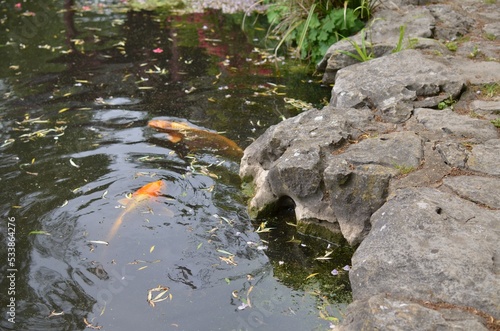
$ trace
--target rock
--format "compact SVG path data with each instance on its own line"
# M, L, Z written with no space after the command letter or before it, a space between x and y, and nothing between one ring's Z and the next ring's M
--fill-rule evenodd
M374 213L371 219L372 229L356 251L352 260L353 266L350 272L350 278L354 299L363 301L380 294L388 294L394 297L426 301L433 303L443 302L458 306L471 306L500 319L500 245L500 211L487 210L451 194L428 188L409 188L400 191L382 207Z
M500 209L500 178L492 178L476 176L456 176L454 177L448 177L444 179L443 184L458 195L466 199L486 206L491 208Z
M398 299L381 295L376 295L364 300L360 300L356 301L348 307L343 325L338 330L343 331L378 330L437 330L456 330L479 331L486 331L485 322L482 318L473 314L457 308L453 309L433 309L413 301L406 299Z
M420 108L415 110L415 118L420 123L428 130L433 131L436 133L441 133L444 137L449 136L453 136L461 140L465 139L472 140L476 142L482 142L499 137L495 127L488 121L457 114L450 109L436 110L434 109Z
M493 23L485 24L483 28L483 32L488 35L493 37L496 39L500 39L500 23L498 22Z
M316 227L322 225L339 232L353 245L359 245L352 259L350 277L354 302L348 306L346 317L339 328L343 330L480 330L499 328L500 322L500 131L489 121L498 118L498 94L491 84L491 96L476 92L485 85L500 82L499 42L491 39L498 27L498 6L475 0L448 1L380 0L380 6L365 32L366 42L378 58L360 64L340 51L355 52L352 42L361 43L362 33L332 45L317 69L325 71L323 82L334 84L330 105L321 110L308 111L270 128L246 150L241 165L240 175L254 184L255 194L248 207L252 216L262 213L285 197L293 199L298 223ZM399 37L399 27L406 23L405 48L415 48L391 53ZM454 53L433 37L456 41L458 48ZM445 100L457 101L452 107L437 111L439 103ZM424 2L431 5L424 7L413 7Z
M376 114L386 121L396 123L405 121L410 117L417 99L425 99L428 106L436 106L442 101L450 97L459 97L465 82L448 67L436 61L428 59L419 52L414 50L407 50L367 62L356 64L340 70L337 74L336 82L333 89L331 102L332 106L342 108L368 106L377 110Z
M423 7L406 7L404 12L391 10L384 10L376 11L373 17L362 32L348 38L348 40L342 40L332 45L327 51L324 57L317 66L318 72L324 72L323 83L328 84L334 83L336 74L339 70L350 65L358 63L360 61L342 52L347 52L353 54L358 55L353 43L361 46L364 38L367 51L375 58L390 55L397 45L400 37L400 27L405 25L405 35L403 47L409 47L408 41L418 38L428 38L432 36L432 32L434 28L434 19L429 10Z
M471 112L478 115L482 116L490 120L494 120L500 117L500 100L493 100L489 101L479 100L473 100L469 105Z
M481 172L489 175L500 176L500 139L492 139L483 144L479 145L473 146L472 150L467 160L467 167L471 170Z
M500 63L492 61L476 61L469 59L458 58L450 62L450 69L458 74L464 80L472 84L488 84L498 82L499 78L497 73L500 72Z
M452 167L463 169L466 167L467 156L468 158L466 147L462 144L454 142L444 142L442 143L437 143L436 148L443 159L444 163Z
M340 110L326 107L322 110L314 109L303 113L294 118L289 119L269 128L262 136L246 148L241 162L240 175L243 179L248 181L252 180L255 186L255 194L249 203L250 215L257 215L267 207L275 203L283 196L287 196L293 199L297 206L298 211L305 218L315 216L320 219L324 219L330 216L323 216L323 204L321 204L321 192L317 192L324 167L322 159L350 139L355 139L363 133L358 127L369 127L374 125L369 122L374 117L369 110L346 109ZM312 204L315 212L307 208L302 209L301 201L313 198L319 205ZM317 181L312 185L309 176ZM307 185L301 182L307 180Z
M434 37L438 39L450 40L454 40L459 37L464 36L468 33L474 22L472 19L454 10L451 5L443 4L431 5L427 7L436 19L436 30Z

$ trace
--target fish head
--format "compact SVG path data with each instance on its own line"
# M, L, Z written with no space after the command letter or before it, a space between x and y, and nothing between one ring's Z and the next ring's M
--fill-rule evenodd
M145 185L136 191L133 195L133 197L143 196L154 197L158 196L161 192L164 186L165 186L165 182L162 180L157 180L159 181L152 182Z

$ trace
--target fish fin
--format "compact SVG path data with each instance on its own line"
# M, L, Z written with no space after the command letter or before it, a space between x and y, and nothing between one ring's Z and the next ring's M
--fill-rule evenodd
M184 137L184 135L180 133L174 132L168 132L167 134L167 138L170 142L175 143L177 143L181 141Z
M118 203L119 203L124 206L125 206L133 200L128 198L124 198L119 200L118 199Z

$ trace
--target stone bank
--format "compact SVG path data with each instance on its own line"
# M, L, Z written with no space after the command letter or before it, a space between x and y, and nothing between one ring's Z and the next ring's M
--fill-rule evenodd
M332 45L318 67L325 83L334 84L330 104L322 109L313 109L271 127L246 149L241 163L240 176L254 185L254 195L249 204L250 215L256 215L270 208L285 196L294 200L297 220L318 221L335 231L340 231L350 244L359 245L353 257L350 277L354 301L348 308L340 330L499 330L500 325L500 132L494 124L500 122L500 6L494 1L471 0L457 1L382 0L364 33ZM352 44L364 38L370 43L375 59L360 64L341 51L355 52ZM404 50L394 53L402 24L406 27Z

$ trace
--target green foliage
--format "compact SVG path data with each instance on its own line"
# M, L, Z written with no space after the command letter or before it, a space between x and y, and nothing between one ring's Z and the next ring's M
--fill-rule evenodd
M355 14L357 12L361 13L359 14L361 19L370 19L372 15L373 11L378 4L379 0L361 0L361 2L359 6L354 10Z
M353 58L359 61L359 62L363 62L368 61L374 58L373 54L370 49L370 52L368 52L366 45L365 35L364 30L361 30L361 45L352 40L347 38L346 40L348 40L355 49L357 53L353 53L348 51L343 50L339 50L340 53L344 54Z
M482 86L481 91L482 94L489 98L494 98L492 97L500 95L500 84L495 82L496 83L485 84Z
M449 41L451 42L447 42L445 45L448 49L449 50L453 52L457 51L458 47L458 46L457 42L453 41Z
M453 111L453 107L456 102L451 95L448 98L442 101L438 104L438 109L441 110L445 109L446 108L451 108Z
M495 127L500 128L500 118L496 118L498 119L492 120L490 121Z
M403 46L403 42L406 26L407 25L403 25L401 26L400 27L400 32L397 46L395 48L392 52L395 53L399 52L402 50Z
M295 55L302 59L308 58L315 62L322 58L326 51L331 45L339 40L341 36L349 36L355 34L364 27L364 23L358 16L360 12L347 7L349 1L345 1L343 7L339 8L332 8L329 1L294 0L292 1L279 0L276 2L271 2L266 12L268 20L273 28L268 34L268 38L277 37L281 40L277 45L276 50L280 48L283 44L295 49Z

